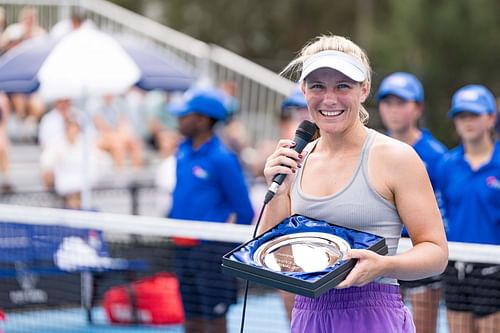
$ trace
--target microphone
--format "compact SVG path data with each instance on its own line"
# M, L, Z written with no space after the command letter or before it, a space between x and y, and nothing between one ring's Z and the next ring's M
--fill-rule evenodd
M296 144L293 148L296 152L301 153L305 146L311 141L315 134L317 130L317 126L312 122L307 120L303 120L298 127L295 133L294 141ZM273 179L273 181L267 192L265 196L264 204L266 204L273 198L279 187L283 182L287 174L277 174Z

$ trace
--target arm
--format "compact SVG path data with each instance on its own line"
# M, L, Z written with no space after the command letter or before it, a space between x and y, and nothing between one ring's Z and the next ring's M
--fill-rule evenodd
M273 199L266 206L258 229L256 234L260 234L273 227L291 214L291 206L289 192L293 177L298 167L301 160L297 152L289 147L293 147L293 140L284 139L279 141L275 151L267 159L264 170L264 174L267 184L270 186L275 175L280 174L286 174L287 176L279 188Z
M251 224L254 214L253 208L250 201L248 192L241 168L237 159L234 155L221 160L219 170L224 174L220 179L223 190L232 210L236 216L232 218L230 217L228 221L229 222L233 221L239 224Z
M371 251L361 250L353 250L350 254L352 258L359 259L355 267L348 276L338 287L343 288L353 286L361 286L381 276L405 280L415 280L439 274L444 271L447 263L448 255L447 243L441 218L429 179L423 164L413 149L406 144L386 142L373 149L373 157L370 155L369 168L370 178L381 195L394 202L400 216L407 229L413 244L413 248L405 253L393 256L381 256Z
M406 280L423 278L442 273L446 267L448 256L448 249L442 220L432 188L424 166L414 151L410 150L405 154L397 157L397 163L402 163L394 171L393 184L395 203L401 218L405 224L413 244L413 248L405 253L391 257L387 257L388 261L385 276Z

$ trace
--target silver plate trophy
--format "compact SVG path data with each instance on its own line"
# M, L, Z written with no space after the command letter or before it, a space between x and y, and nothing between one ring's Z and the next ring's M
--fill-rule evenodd
M345 256L350 249L350 245L342 238L331 234L319 232L304 232L285 235L274 238L258 247L254 254L253 259L260 265L277 272L318 272L334 265Z

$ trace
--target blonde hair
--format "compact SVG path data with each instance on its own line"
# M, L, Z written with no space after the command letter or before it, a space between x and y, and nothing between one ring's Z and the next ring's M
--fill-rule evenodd
M369 92L371 85L371 69L368 58L364 50L362 49L356 44L350 40L344 37L333 35L322 35L315 38L304 46L297 57L290 62L280 73L281 76L286 76L289 72L298 73L302 70L303 63L311 56L319 52L331 50L343 52L359 59L365 67L366 69L367 76L365 80L362 84L367 84ZM360 105L359 114L360 119L363 124L367 123L370 115L363 105Z

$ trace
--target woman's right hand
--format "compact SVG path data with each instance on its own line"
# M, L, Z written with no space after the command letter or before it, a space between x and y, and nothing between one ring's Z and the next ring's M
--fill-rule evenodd
M288 192L293 176L301 165L304 152L300 154L293 149L296 143L292 140L286 139L281 139L278 144L274 152L267 158L264 169L264 176L269 187L271 185L274 178L277 174L286 174L287 176L282 184L279 188L277 194Z

